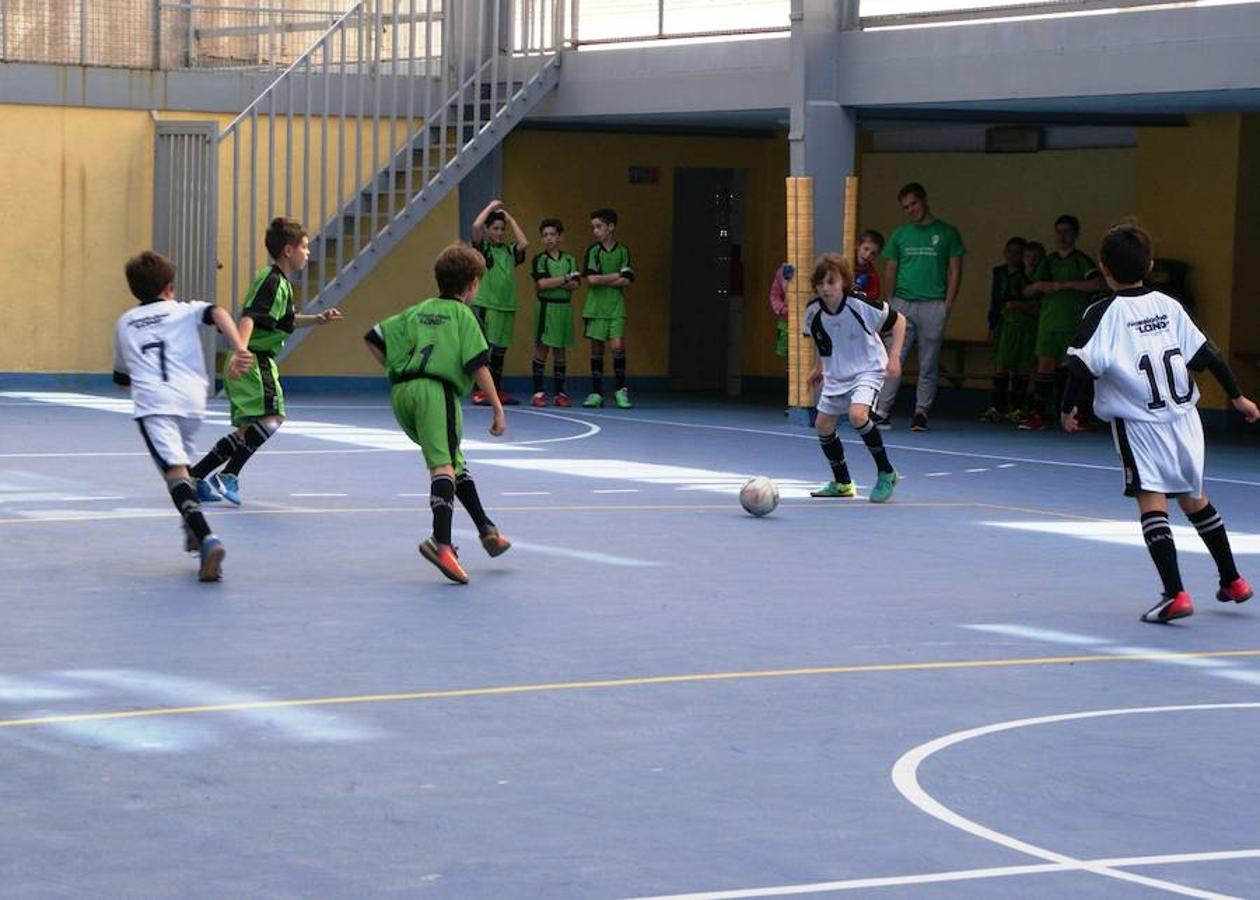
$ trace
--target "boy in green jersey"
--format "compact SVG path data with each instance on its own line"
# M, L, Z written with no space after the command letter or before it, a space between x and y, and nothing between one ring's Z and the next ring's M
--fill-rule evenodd
M484 511L475 484L465 467L460 445L462 433L461 397L475 384L486 394L494 413L490 433L495 437L505 433L505 416L488 366L489 348L476 317L467 306L477 294L480 278L485 271L482 254L463 244L453 244L441 252L433 266L440 296L425 300L375 325L364 337L369 351L385 369L391 385L391 405L397 421L411 440L420 446L431 480L432 535L419 545L419 553L452 581L466 584L469 579L452 544L452 519L456 497L474 520L484 549L494 558L509 550L510 545Z
M625 383L626 377L625 324L626 315L623 289L636 279L630 264L629 248L617 242L615 235L618 219L616 211L610 208L602 208L590 213L592 231L595 239L586 252L584 266L588 284L583 313L586 325L585 334L591 342L591 370L592 390L583 403L584 407L601 407L603 403L603 379L605 343L611 345L616 387L614 399L618 408L629 409L631 404Z
M492 200L472 223L472 244L483 255L485 270L473 307L489 346L489 366L500 402L507 405L515 405L519 402L502 391L502 378L506 353L512 339L516 306L515 267L524 262L528 241L517 223L499 200ZM486 405L487 399L479 389L473 392L473 404ZM505 241L505 231L510 227L515 241Z
M239 472L257 450L278 430L285 418L285 403L275 360L294 328L321 325L343 318L335 306L315 315L297 314L293 296L293 279L305 266L309 258L308 238L302 225L293 219L278 217L271 221L265 235L265 245L273 263L257 273L244 300L238 327L241 336L257 359L252 367L238 378L225 369L224 384L230 405L231 420L236 430L223 437L191 470L201 502L225 500L240 506Z
M531 265L531 274L537 289L538 308L535 332L535 350L532 363L533 391L531 406L545 407L544 376L548 350L552 352L556 407L569 407L570 402L565 390L567 363L565 349L573 344L571 296L581 282L576 258L572 254L560 251L559 244L565 228L559 218L548 218L541 221L540 230L544 251L535 256Z
M1020 408L1024 401L1023 390L1035 361L1034 350L1038 317L1038 304L1023 297L1023 288L1028 282L1024 272L1023 257L1027 242L1023 237L1011 237L1004 246L1004 263L992 269L991 297L988 318L990 343L994 345L993 357L995 369L991 406L979 416L980 421L995 423L1008 421L1013 408Z
M1043 430L1053 406L1057 380L1066 381L1065 370L1056 375L1066 358L1066 352L1082 321L1083 314L1093 295L1106 287L1092 259L1075 247L1081 226L1075 215L1060 215L1055 224L1055 249L1040 264L1023 292L1027 299L1040 299L1041 305L1036 342L1036 369L1032 410L1017 426L1022 430Z

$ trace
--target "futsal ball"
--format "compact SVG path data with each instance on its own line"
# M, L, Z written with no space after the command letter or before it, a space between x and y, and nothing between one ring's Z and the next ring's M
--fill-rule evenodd
M750 479L742 488L740 492L740 502L744 509L750 514L756 517L766 516L777 507L779 500L778 488L772 480L764 476L757 476Z

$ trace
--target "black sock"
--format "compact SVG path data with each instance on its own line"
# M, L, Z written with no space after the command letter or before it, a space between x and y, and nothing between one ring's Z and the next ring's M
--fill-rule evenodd
M245 431L243 435L238 435L238 445L230 460L222 470L223 474L239 475L240 471L252 456L272 435L272 431L260 422L254 422Z
M602 354L598 355L593 354L590 361L591 371L591 375L592 393L603 395L603 388L604 358Z
M565 385L567 370L566 362L558 360L553 358L553 370L555 393L560 394L565 393Z
M436 543L448 545L452 543L451 532L456 488L454 479L447 475L436 475L431 482L430 504L433 518L433 538Z
M168 489L175 506L180 513L188 529L199 542L212 532L201 510L197 497L196 488L192 480L182 478L168 483Z
M1038 373L1035 378L1034 385L1034 411L1040 413L1044 416L1048 416L1051 411L1051 403L1055 385L1055 379L1053 374L1044 374Z
M536 355L532 360L531 368L533 381L533 389L534 393L542 393L544 389L545 358L540 358Z
M473 520L479 534L483 534L494 525L482 506L475 482L466 469L458 475L455 481L455 492L459 500Z
M231 432L219 440L209 452L189 470L195 479L204 479L217 469L230 461L240 445L240 440L236 432Z
M843 447L835 431L828 435L820 435L819 440L822 450L830 465L832 473L832 480L840 484L846 484L852 480L845 460Z
M1065 394L1068 378L1068 371L1065 366L1060 366L1055 370L1054 377L1054 391L1051 400L1050 412L1059 411L1061 401Z
M993 391L991 405L1000 412L1007 412L1009 408L1010 396L1010 378L1009 374L998 374L993 377L994 390Z
M494 385L497 390L501 390L502 378L507 347L491 346L490 351L490 360L489 365Z
M626 354L624 350L613 352L613 364L616 389L620 390L626 387Z
M1027 381L1027 376L1019 375L1015 379L1011 386L1009 403L1011 410L1023 410L1025 407L1026 397L1025 397Z
M1167 513L1162 511L1151 511L1141 514L1141 525L1146 545L1163 583L1163 593L1166 598L1171 598L1184 589L1178 566L1175 545Z
M878 471L882 473L890 473L895 471L890 462L880 433L873 418L868 418L867 422L861 427L856 430L863 440L875 461Z
M1223 519L1209 502L1201 511L1188 514L1189 521L1193 524L1210 553L1218 568L1219 580L1222 587L1228 586L1241 576L1236 567Z

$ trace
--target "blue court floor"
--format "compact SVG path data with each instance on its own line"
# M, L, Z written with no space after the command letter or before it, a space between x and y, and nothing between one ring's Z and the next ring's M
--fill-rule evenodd
M380 897L521 898L746 897L837 894L897 898L1260 896L1260 600L1229 608L1215 602L1215 568L1192 529L1176 529L1183 574L1199 614L1167 627L1137 621L1159 590L1106 433L1071 436L943 420L926 434L884 434L902 481L889 505L866 503L874 466L855 434L841 430L863 500L809 500L828 473L815 438L773 408L648 398L633 410L509 410L509 434L492 440L487 410L467 410L467 457L491 514L516 546L499 560L485 557L462 511L455 523L471 585L450 585L415 552L430 523L422 459L395 428L384 395L294 395L290 420L242 474L243 507L206 507L228 551L222 584L197 584L179 524L120 394L0 392L0 543L4 623L0 637L0 894L6 897ZM1227 520L1242 573L1260 582L1260 458L1256 443L1208 444L1208 493ZM775 478L785 498L773 516L753 520L738 507L738 486L753 473ZM228 427L218 404L198 437L206 448Z

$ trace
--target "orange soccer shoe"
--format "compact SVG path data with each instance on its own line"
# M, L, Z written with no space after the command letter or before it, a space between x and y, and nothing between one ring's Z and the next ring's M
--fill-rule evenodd
M440 570L444 576L456 583L465 584L469 583L469 577L458 560L456 549L450 545L438 544L433 537L429 537L418 546L420 554Z

